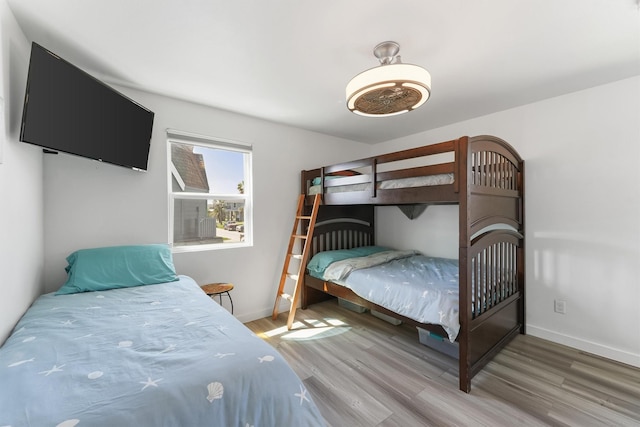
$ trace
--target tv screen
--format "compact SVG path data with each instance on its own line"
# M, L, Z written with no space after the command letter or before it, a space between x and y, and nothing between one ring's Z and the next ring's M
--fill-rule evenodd
M21 141L40 146L46 149L72 154L138 170L147 170L147 167L154 113L51 52L33 42L29 67L20 136Z

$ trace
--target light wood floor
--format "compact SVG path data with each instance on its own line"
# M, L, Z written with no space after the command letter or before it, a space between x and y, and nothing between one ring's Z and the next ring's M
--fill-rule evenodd
M621 364L530 336L518 336L473 379L471 394L466 394L458 390L457 361L419 344L417 330L406 325L394 326L370 315L351 312L331 300L297 311L294 329L286 331L286 312L275 321L267 318L246 323L249 328L279 350L303 381L329 425L334 427L353 426L521 426L640 426L640 369Z

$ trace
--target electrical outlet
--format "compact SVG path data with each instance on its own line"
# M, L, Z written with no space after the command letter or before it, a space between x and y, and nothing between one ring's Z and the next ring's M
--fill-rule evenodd
M554 300L554 311L557 313L562 314L566 314L566 301L562 300Z

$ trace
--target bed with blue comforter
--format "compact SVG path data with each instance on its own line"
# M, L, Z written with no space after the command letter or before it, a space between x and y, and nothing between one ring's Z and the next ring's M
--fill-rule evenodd
M175 281L138 286L42 295L24 315L0 350L0 426L285 426L321 426L325 423L305 386L276 350L256 336L222 307L207 297L193 280L186 276L175 276Z
M421 323L440 325L446 332L450 341L455 341L460 329L459 316L459 269L457 260L426 256L414 250L393 250L384 247L372 246L342 250L319 252L311 260L308 266L309 275L344 286L350 289L361 298Z

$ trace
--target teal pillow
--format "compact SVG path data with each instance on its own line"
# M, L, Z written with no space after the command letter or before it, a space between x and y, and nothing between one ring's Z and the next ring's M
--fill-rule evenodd
M322 181L323 180L319 177L313 178L312 185L320 185ZM329 180L337 178L341 178L337 176L325 176L325 180Z
M56 293L56 295L70 294L82 292L97 291L169 282L178 280L175 270L169 245L165 244L151 244L147 245L117 246L78 250L67 257L68 266L64 269L68 272L68 279Z
M367 256L376 253L390 250L390 248L379 246L366 246L349 249L326 251L320 252L314 255L307 266L310 275L321 279L324 272L329 265L335 262L350 258L361 257Z

